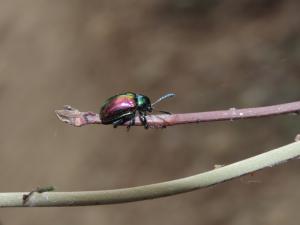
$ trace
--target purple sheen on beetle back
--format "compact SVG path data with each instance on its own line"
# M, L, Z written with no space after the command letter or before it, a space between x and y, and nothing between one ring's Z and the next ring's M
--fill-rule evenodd
M114 96L107 100L102 107L100 113L100 117L103 122L108 122L112 120L119 115L125 113L134 109L136 109L136 104L135 97L133 94L129 93L124 93L126 94L122 94Z

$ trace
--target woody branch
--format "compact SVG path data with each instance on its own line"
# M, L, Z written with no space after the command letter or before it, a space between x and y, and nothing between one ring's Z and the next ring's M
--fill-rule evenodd
M206 112L184 113L167 115L165 114L153 115L149 115L146 117L148 125L151 127L157 127L157 128L182 124L195 123L206 122L219 121L223 121L227 120L231 121L236 120L254 118L272 116L286 114L291 114L298 115L300 111L300 100L295 102L261 107L247 108L237 109L239 108L232 107L226 110L210 111ZM82 112L70 106L66 105L63 109L54 111L59 119L64 122L71 125L80 127L81 126L92 124L102 124L98 114L93 112ZM137 116L135 119L135 125L139 126L143 125L140 120ZM128 125L128 122L124 124L124 125Z

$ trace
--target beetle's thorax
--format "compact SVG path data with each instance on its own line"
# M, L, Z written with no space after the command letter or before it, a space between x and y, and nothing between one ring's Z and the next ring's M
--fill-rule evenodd
M150 99L146 96L138 94L136 94L137 109L141 111L146 111L151 112L152 110Z

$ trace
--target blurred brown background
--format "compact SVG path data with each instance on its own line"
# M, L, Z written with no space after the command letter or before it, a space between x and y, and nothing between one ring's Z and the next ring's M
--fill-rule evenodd
M261 0L246 0L234 1L204 0L99 1L1 0L0 5L0 102L1 106L0 155L1 192L20 191L29 191L38 186L54 185L58 191L110 189L148 184L187 176L211 169L216 164L227 164L291 142L299 131L299 118L294 116L283 116L263 119L176 126L161 130L146 130L136 126L127 133L125 128L114 129L110 126L90 126L75 128L59 122L53 112L67 103L81 110L98 111L103 101L109 96L128 90L148 95L153 100L168 92L177 92L177 97L161 103L159 108L173 112L187 112L268 105L299 100L300 64L300 6L299 1ZM155 200L119 205L97 206L73 208L13 208L0 210L1 225L46 224L169 224L174 225L193 224L296 224L300 219L299 208L299 162L293 161L283 165L262 171L254 175L191 193Z

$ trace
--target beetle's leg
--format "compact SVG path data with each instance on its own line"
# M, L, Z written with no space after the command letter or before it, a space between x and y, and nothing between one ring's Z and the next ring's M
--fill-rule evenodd
M146 117L146 113L144 112L139 112L139 117L141 121L141 122L145 129L148 129L149 128Z
M118 120L117 120L112 123L114 128L116 128L120 125L124 124L125 123L124 119L120 119Z
M114 128L116 128L120 125L122 125L127 122L130 121L129 125L127 125L127 129L129 129L130 126L134 125L135 119L135 112L134 114L130 114L123 117L113 122L112 123Z
M127 124L127 131L129 131L131 126L135 125L135 114L136 114L134 111L134 115L133 113L131 120L130 118L130 122L128 126Z
M173 113L167 111L163 111L159 110L159 112L170 115Z

